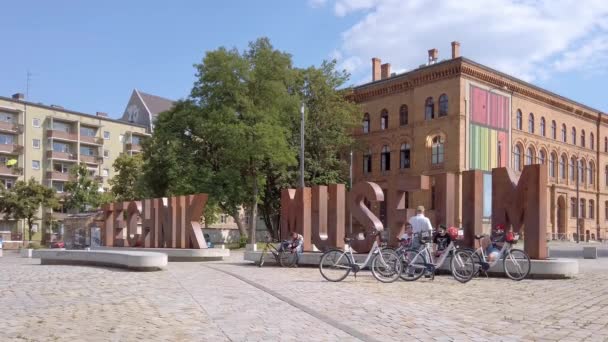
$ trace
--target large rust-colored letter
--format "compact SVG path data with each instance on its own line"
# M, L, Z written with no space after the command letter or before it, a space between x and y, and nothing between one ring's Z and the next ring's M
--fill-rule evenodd
M207 194L199 194L187 196L187 208L185 217L186 221L186 228L187 232L186 237L186 248L193 248L198 249L207 248L207 244L202 233L200 220L205 208L208 198Z
M547 172L546 165L537 164L525 166L519 180L512 169L498 168L492 170L492 223L495 227L498 224L511 224L516 232L523 228L525 239L525 250L531 259L546 259L547 185Z
M303 236L304 240L304 250L308 251L312 250L311 237L311 188L299 188L297 189L283 189L281 195L281 238L284 239L288 238L289 232L297 232Z
M312 242L318 250L324 250L328 248L341 248L344 246L345 226L345 204L346 192L344 184L333 184L328 186L316 186L312 188L312 201L311 224Z
M369 182L360 182L353 187L349 194L349 207L354 220L359 223L362 227L357 228L353 224L353 231L349 232L352 239L351 246L354 250L360 253L364 253L369 252L375 238L370 234L372 230L381 233L384 229L382 222L369 210L365 204L365 200L372 202L384 201L384 194L380 186L375 183Z
M479 170L469 170L463 172L462 179L463 184L462 187L462 214L464 234L464 244L469 247L473 247L475 243L474 235L478 235L483 234L483 225L482 221L483 213L483 172Z

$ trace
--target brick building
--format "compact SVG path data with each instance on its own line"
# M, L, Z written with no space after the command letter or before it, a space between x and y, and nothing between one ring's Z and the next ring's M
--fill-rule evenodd
M429 175L431 180L430 190L408 192L405 202L410 209L422 204L430 210L432 220L444 201L454 203L454 212L440 215L442 223L461 226L462 222L462 186L462 172L473 169L484 170L484 224L489 230L491 210L491 168L499 166L507 166L519 171L527 164L545 163L549 172L547 233L549 238L575 238L578 214L581 238L594 239L605 238L608 232L608 118L601 112L460 56L460 44L453 41L451 59L438 61L438 49L430 49L428 62L416 69L402 74L392 74L388 63L384 64L377 58L372 58L372 82L355 87L351 96L362 108L363 124L355 133L360 148L353 156L354 181L364 180L377 182L385 192L385 202L375 205L374 209L390 230L392 209L398 199L392 190L400 179L415 175ZM446 173L453 174L454 190L445 192L440 199L436 191L437 182L442 183Z

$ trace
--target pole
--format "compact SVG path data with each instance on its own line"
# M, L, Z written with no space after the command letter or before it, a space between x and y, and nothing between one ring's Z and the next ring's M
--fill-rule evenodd
M301 116L300 139L300 187L304 188L305 187L304 176L304 152L305 148L304 144L305 134L305 107L304 103L302 103L300 111Z
M577 243L581 242L580 241L580 227L579 229L580 223L579 224L580 214L580 200L579 185L580 171L579 162L577 158L576 160L576 164L575 166L577 170L576 179L576 195L577 199L576 208L576 223L577 239Z
M350 153L350 159L349 178L349 191L352 191L353 181L353 152L351 148ZM348 234L352 233L352 213L349 209L349 229Z

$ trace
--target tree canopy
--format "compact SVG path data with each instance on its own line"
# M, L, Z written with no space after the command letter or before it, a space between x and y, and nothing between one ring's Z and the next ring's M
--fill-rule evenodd
M146 190L141 175L143 171L143 157L140 153L132 156L126 154L122 154L114 161L113 166L116 176L109 180L112 195L116 201L128 201L146 198Z
M109 194L105 194L100 191L101 186L101 182L93 177L84 163L81 163L70 169L70 179L65 183L64 190L66 193L64 204L65 208L74 210L77 212L84 212L93 208L97 208L102 204L109 201L111 199Z

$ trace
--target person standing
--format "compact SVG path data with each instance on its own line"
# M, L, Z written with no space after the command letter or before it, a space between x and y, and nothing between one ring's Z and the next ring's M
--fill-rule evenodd
M409 222L412 227L412 232L414 236L413 242L413 248L417 248L420 247L420 240L422 236L426 236L430 237L433 229L430 221L424 214L425 210L424 206L418 206L416 210L416 215L410 218Z

